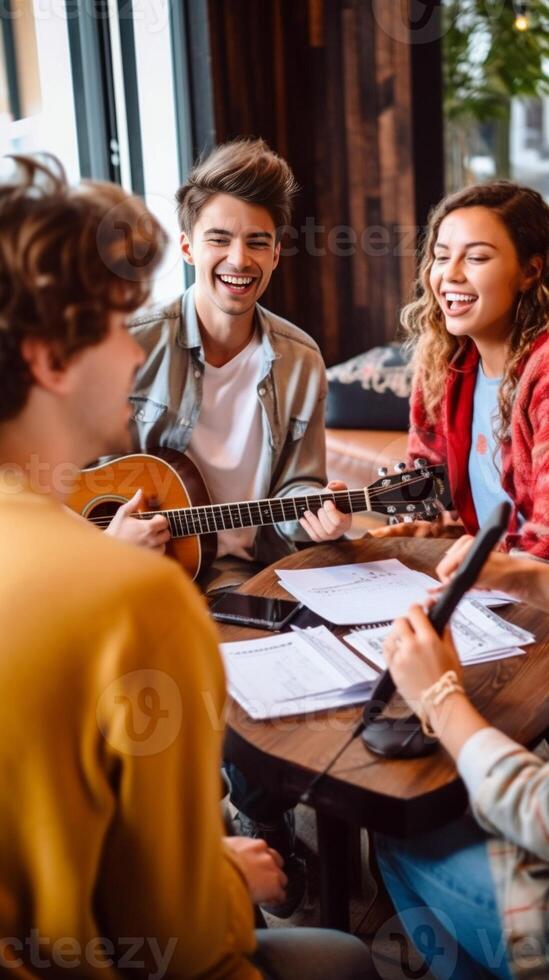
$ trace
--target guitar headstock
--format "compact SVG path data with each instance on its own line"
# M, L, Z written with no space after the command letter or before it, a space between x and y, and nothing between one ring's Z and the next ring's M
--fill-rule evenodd
M444 465L427 465L425 460L419 459L415 461L413 470L407 470L405 463L397 463L395 467L396 475L389 476L385 467L379 470L380 478L368 487L370 504L373 511L387 515L390 523L396 523L402 520L409 522L416 520L433 520L443 509L451 509L452 503L447 484L447 474Z

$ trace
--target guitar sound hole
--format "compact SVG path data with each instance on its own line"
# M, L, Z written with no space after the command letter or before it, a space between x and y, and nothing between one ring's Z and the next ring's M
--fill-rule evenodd
M106 518L111 519L121 505L121 501L106 500L94 505L86 515L87 518L92 520L100 518Z

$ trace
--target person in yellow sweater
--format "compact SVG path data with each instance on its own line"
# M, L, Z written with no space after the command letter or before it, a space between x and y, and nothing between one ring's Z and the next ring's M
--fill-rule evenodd
M70 189L58 164L18 158L13 181L0 185L0 618L0 770L0 975L27 979L43 976L103 977L199 978L246 980L263 976L363 980L369 968L366 952L357 939L319 930L255 936L252 900L283 900L285 879L279 856L262 841L223 840L220 812L220 761L225 683L214 630L200 596L175 563L104 536L66 511L62 502L78 469L101 454L128 450L129 394L142 352L125 328L128 315L146 300L151 275L162 256L165 235L141 202L109 184L92 184Z

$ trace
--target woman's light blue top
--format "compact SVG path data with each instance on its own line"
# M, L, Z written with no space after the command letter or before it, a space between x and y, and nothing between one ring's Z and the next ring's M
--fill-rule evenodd
M510 498L501 486L501 458L500 447L495 453L496 441L494 431L497 427L499 415L498 392L502 378L490 378L485 375L480 361L479 363L474 395L470 453L468 467L468 474L479 525L481 527L496 505Z

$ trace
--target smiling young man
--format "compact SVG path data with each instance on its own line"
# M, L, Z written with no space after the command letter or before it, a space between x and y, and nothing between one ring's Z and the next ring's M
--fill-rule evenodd
M195 270L196 283L170 305L137 318L132 329L147 356L133 389L135 446L149 452L160 446L183 451L199 467L213 503L288 496L320 490L326 485L324 419L326 387L325 368L316 343L303 331L258 304L280 259L281 235L291 216L291 203L298 188L288 165L261 140L238 140L219 146L195 167L177 194L183 259ZM306 513L301 521L277 526L224 531L218 535L217 561L201 583L206 590L236 584L295 547L295 542L333 540L348 530L351 520L328 501L318 513ZM162 547L168 535L159 515L149 543ZM120 533L147 534L133 520ZM331 489L343 489L345 484L333 483Z
M297 186L289 166L261 140L241 139L221 145L195 166L177 194L183 260L195 269L195 284L165 308L146 313L134 321L133 334L145 352L145 363L139 371L133 393L135 448L151 452L158 446L182 451L198 466L214 504L317 492L326 485L324 420L326 388L325 366L316 343L303 331L258 304L280 259L281 235L289 220ZM297 542L336 540L349 528L351 520L328 501L316 514L307 512L300 521L258 529L250 527L218 533L217 559L199 581L205 591L237 585L262 567L292 550ZM290 881L287 907L276 910L288 914L304 892L304 864L295 856L293 819L288 802L249 785L242 772L228 765L232 789L231 800L240 813L240 832L268 840L283 856ZM158 514L145 542L146 524L125 517L138 500L125 507L122 519L114 529L117 534L161 549L169 535ZM330 483L332 489L345 489L345 484Z

